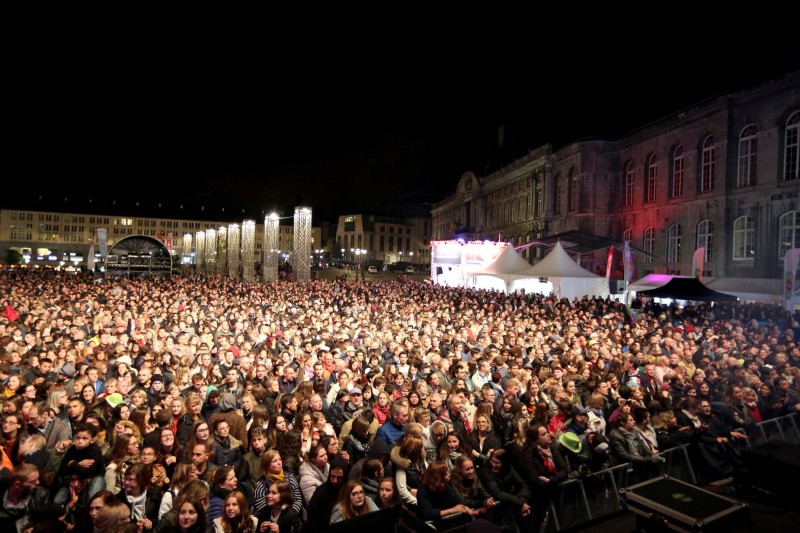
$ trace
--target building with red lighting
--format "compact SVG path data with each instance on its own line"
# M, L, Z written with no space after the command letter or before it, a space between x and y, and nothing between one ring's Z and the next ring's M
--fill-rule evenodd
M617 139L584 139L556 149L547 143L509 165L483 177L467 171L460 179L453 195L432 206L432 239L443 240L461 236L470 240L502 239L518 245L571 229L630 243L653 257L635 256L635 279L650 273L691 275L693 251L705 245L704 277L747 278L781 278L785 251L800 246L800 180L797 173L800 156L800 71L743 91L713 97ZM606 250L581 259L581 265L594 272L605 273ZM522 254L533 264L545 252L531 247ZM615 258L615 277L621 277L622 257Z

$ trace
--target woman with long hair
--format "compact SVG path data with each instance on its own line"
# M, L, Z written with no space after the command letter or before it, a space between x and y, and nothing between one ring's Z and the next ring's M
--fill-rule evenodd
M293 494L292 506L299 516L302 511L303 503L303 496L297 479L291 473L284 471L283 462L280 453L276 450L268 450L261 457L262 473L262 477L256 484L254 491L254 509L257 513L268 506L266 496L272 484L281 481L287 482L291 488L292 496Z
M122 490L124 475L128 468L140 460L140 442L138 436L123 433L118 435L111 450L108 464L106 468L104 477L105 481L106 489L114 494L118 494Z
M257 532L262 533L299 533L302 526L297 509L296 495L288 482L284 481L276 481L270 485L265 497L265 506L257 513L258 521Z
M136 424L142 435L147 435L150 431L150 409L146 406L141 406L133 409L130 415L130 420Z
M395 468L395 479L400 497L408 506L417 505L417 492L421 482L421 477L427 466L423 440L419 437L408 435L403 439L401 444L391 449L390 458Z
M330 524L332 524L357 517L380 510L372 499L366 495L363 485L359 481L353 480L348 480L343 486L339 492L337 502L332 511Z
M180 505L174 525L178 533L205 533L208 527L208 523L205 508L200 500L195 498L188 498Z
M277 449L278 447L280 436L288 432L288 427L285 418L282 414L276 413L270 417L267 429L267 447L270 449Z
M311 498L318 487L327 480L330 467L328 461L327 451L322 445L317 444L312 446L307 455L306 459L299 468L299 479L300 487L306 502L310 502Z
M451 476L447 465L440 461L435 461L426 470L422 477L422 481L418 493L418 508L423 519L433 521L436 528L441 529L443 518L455 514L462 513L467 517L475 517L479 512L468 507L462 498L452 487L450 483ZM448 528L459 524L448 524Z
M476 509L490 509L495 506L495 501L484 488L476 473L474 462L467 455L462 455L455 462L454 468L451 473L451 484L456 491L462 498L468 507Z
M196 421L192 429L186 445L184 448L184 456L190 454L196 444L207 444L212 446L212 452L213 450L214 440L210 436L210 427L208 423L201 419Z
M452 432L447 435L445 442L440 445L438 452L438 459L446 464L452 473L456 460L463 455L469 457L470 453L458 433Z
M158 516L159 520L168 512L173 508L173 504L175 499L186 484L190 482L190 470L194 465L187 463L179 463L176 467L172 475L169 487L164 493L160 504Z
M375 500L376 504L381 510L403 505L396 486L394 478L390 477L385 477L380 480L378 487L378 498Z
M257 517L251 515L250 511L250 507L244 494L239 491L232 491L224 500L222 516L212 519L216 533L256 533L258 522Z
M156 452L157 452L156 463L164 466L169 477L171 477L176 467L183 452L181 448L176 441L175 435L171 429L164 428L160 432L159 441Z
M219 466L214 472L213 479L209 492L210 500L209 498L208 515L210 520L214 520L224 515L223 508L228 497L238 486L238 480L234 468L229 465Z
M47 400L47 406L54 412L56 417L64 419L67 417L66 412L66 407L69 402L69 397L67 392L62 389L56 389L49 394Z
M157 453L156 448L150 445L142 447L140 455L140 462L147 467L147 472L145 479L150 479L150 485L160 488L168 485L169 479L165 467L161 464L156 463Z
M376 402L372 409L380 425L385 423L388 418L390 407L390 395L385 391L381 391L377 396Z
M6 398L10 398L18 394L22 390L25 383L23 378L17 374L13 374L8 377L7 383L3 386L1 394Z

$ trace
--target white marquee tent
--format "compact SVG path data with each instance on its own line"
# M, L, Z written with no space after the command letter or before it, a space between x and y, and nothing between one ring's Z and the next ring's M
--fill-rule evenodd
M551 251L542 261L532 266L519 256L511 245L493 262L469 275L475 278L474 286L481 288L491 288L511 292L522 289L530 293L540 293L544 294L555 293L558 297L573 298L587 296L596 296L605 297L609 295L608 280L581 267L571 259L559 242L558 242Z

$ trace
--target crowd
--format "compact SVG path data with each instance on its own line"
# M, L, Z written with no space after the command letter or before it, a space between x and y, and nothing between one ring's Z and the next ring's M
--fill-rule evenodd
M753 304L681 306L638 302L630 309L617 301L585 298L581 300L436 287L399 278L396 282L253 283L189 276L141 280L98 280L43 270L0 272L0 398L1 408L0 525L21 532L92 530L98 533L200 532L249 533L313 531L381 509L399 506L440 528L463 522L512 531L538 531L552 496L562 482L630 462L634 479L646 479L661 471L664 451L686 443L701 481L719 478L737 466L739 447L757 422L800 412L800 326L797 318L775 306Z

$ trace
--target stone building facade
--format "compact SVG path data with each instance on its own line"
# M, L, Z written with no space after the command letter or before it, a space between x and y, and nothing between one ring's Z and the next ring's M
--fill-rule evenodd
M740 278L780 278L786 249L800 246L800 180L797 173L800 156L800 71L752 88L711 98L639 129L622 138L581 140L555 150L548 144L535 149L513 163L489 175L479 177L469 171L462 176L453 195L432 206L433 239L446 239L460 236L470 240L501 239L517 245L572 229L621 241L627 240L653 257L635 256L636 278L652 273L691 274L693 251L703 245L706 249L704 276ZM605 251L581 258L581 265L595 272L605 272ZM543 255L538 249L529 249L522 255L533 263ZM621 272L621 258L616 259L615 271Z

